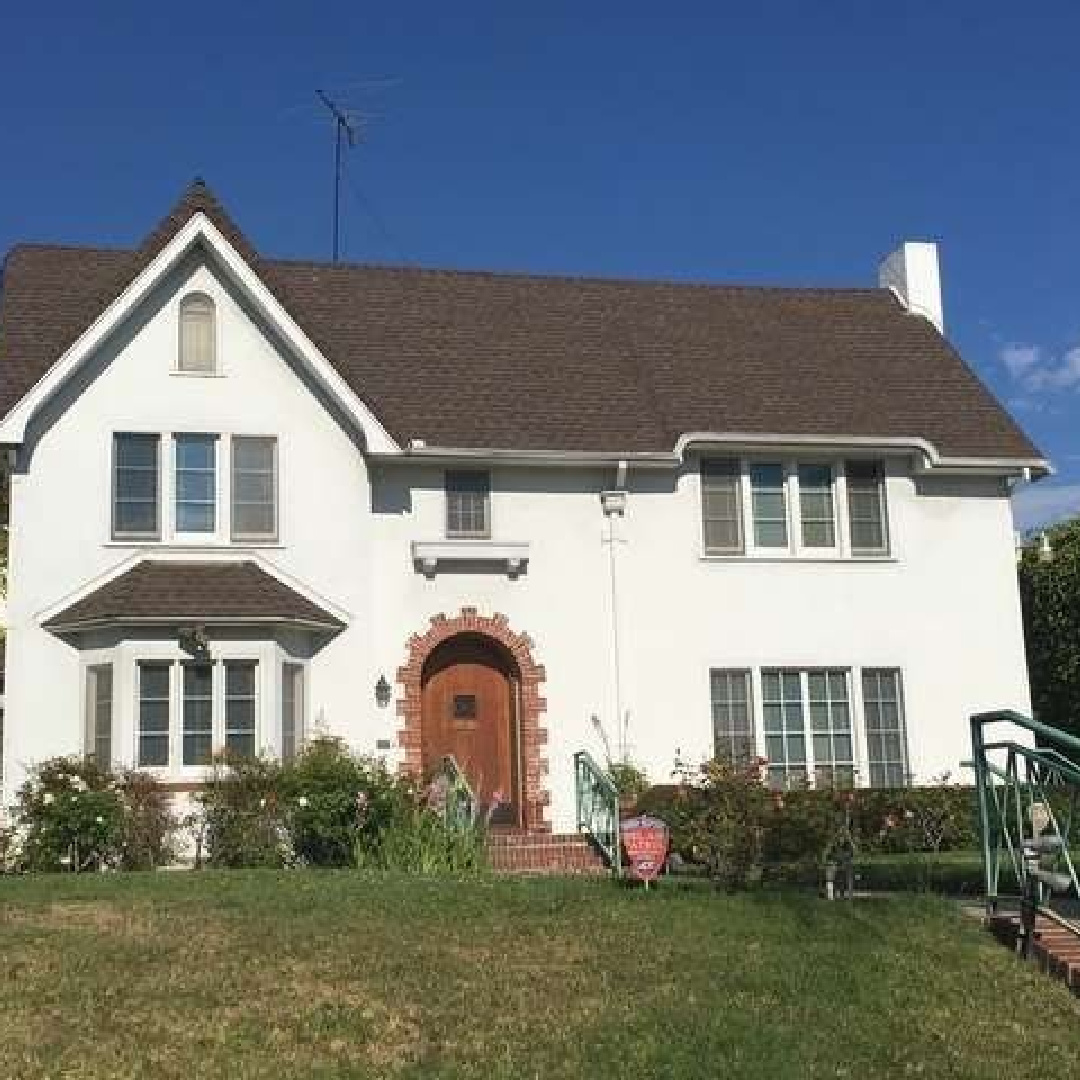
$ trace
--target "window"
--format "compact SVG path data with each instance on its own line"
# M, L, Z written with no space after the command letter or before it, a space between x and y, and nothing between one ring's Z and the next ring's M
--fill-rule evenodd
M800 671L766 670L762 672L762 694L764 729L770 786L780 788L805 786L808 778L802 683Z
M257 664L252 661L229 661L224 663L225 681L225 745L228 750L244 756L254 756L256 736L256 680Z
M832 548L836 546L833 491L833 474L831 466L819 464L804 464L798 466L799 497L802 546L810 548Z
M118 433L113 436L113 536L118 537L143 538L157 538L159 534L158 506L159 502L159 436L155 434Z
M446 504L446 533L448 537L473 538L487 538L490 534L490 478L488 473L475 471L448 471L445 476Z
M269 437L234 436L232 440L232 536L234 540L273 540L277 533L277 439Z
M844 670L809 671L806 677L813 752L815 787L851 788L855 783L854 756L847 674Z
M780 464L751 464L749 471L752 500L755 545L759 547L776 548L786 548L788 544L787 515L784 466Z
M907 744L904 715L901 674L897 669L863 669L862 682L870 783L872 787L905 787L909 781Z
M756 749L750 687L750 672L746 670L713 670L710 674L714 751L717 756L735 764L749 763L756 755Z
M138 767L167 767L169 763L170 713L170 685L171 663L146 662L139 664L139 694Z
M85 754L103 768L111 769L112 755L113 672L111 664L93 665L87 669Z
M889 546L883 470L879 462L849 462L845 465L851 549L853 554L886 554Z
M182 372L195 373L213 373L216 369L216 319L214 302L207 295L196 293L182 298L179 307L179 343L177 369Z
M174 438L175 470L175 532L180 533L213 533L216 528L216 463L217 437L212 435L180 434Z
M183 669L183 765L196 766L209 764L213 751L213 667L209 664L184 664Z
M283 678L282 685L281 756L283 760L290 760L295 757L303 741L303 723L305 703L304 692L304 669L301 664L285 663L282 670Z
M705 554L741 554L743 550L740 465L738 461L702 461L701 471L702 523Z

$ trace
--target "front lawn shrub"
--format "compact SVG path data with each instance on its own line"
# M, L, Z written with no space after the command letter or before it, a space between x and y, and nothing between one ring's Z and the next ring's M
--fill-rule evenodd
M293 857L289 834L285 824L285 812L279 794L281 783L281 765L263 756L246 757L225 753L215 755L211 776L204 789L195 796L199 809L194 825L197 835L198 862L217 868L264 867L281 867L291 864Z
M16 816L21 832L20 864L30 870L45 871L101 869L119 863L124 828L125 810L120 780L91 760L77 757L57 757L37 766L17 793Z
M152 776L144 772L131 771L121 775L120 784L123 812L119 838L119 867L130 870L147 870L169 865L176 856L175 842L177 823L171 808L171 797Z

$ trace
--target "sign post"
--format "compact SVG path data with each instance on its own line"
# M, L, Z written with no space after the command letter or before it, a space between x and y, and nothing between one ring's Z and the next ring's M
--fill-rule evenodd
M620 824L621 840L627 856L628 875L631 879L643 882L646 888L658 877L665 865L669 844L669 828L661 819L648 816L640 816L624 820Z

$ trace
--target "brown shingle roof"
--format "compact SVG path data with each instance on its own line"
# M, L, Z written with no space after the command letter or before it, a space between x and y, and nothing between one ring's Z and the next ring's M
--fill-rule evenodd
M223 625L233 623L298 624L334 631L344 628L343 622L251 562L198 562L162 561L147 559L107 583L42 624L48 629L60 632L107 625L153 624L172 625L182 622Z
M0 307L0 415L5 415L196 208L207 212L355 391L401 444L418 437L433 446L622 452L671 451L683 433L695 431L773 434L927 438L944 456L1039 458L1039 451L955 351L924 319L906 311L888 290L739 287L508 275L269 260L256 255L205 187L194 186L137 252L20 245L6 260Z

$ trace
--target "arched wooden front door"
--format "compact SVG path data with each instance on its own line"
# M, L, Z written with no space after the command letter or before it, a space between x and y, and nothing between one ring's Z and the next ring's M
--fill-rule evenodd
M463 634L449 639L433 651L423 668L421 741L423 770L428 775L437 769L445 756L452 754L483 806L487 807L498 793L503 803L492 818L495 823L520 825L519 773L517 743L517 678L512 659L495 643L483 637Z

